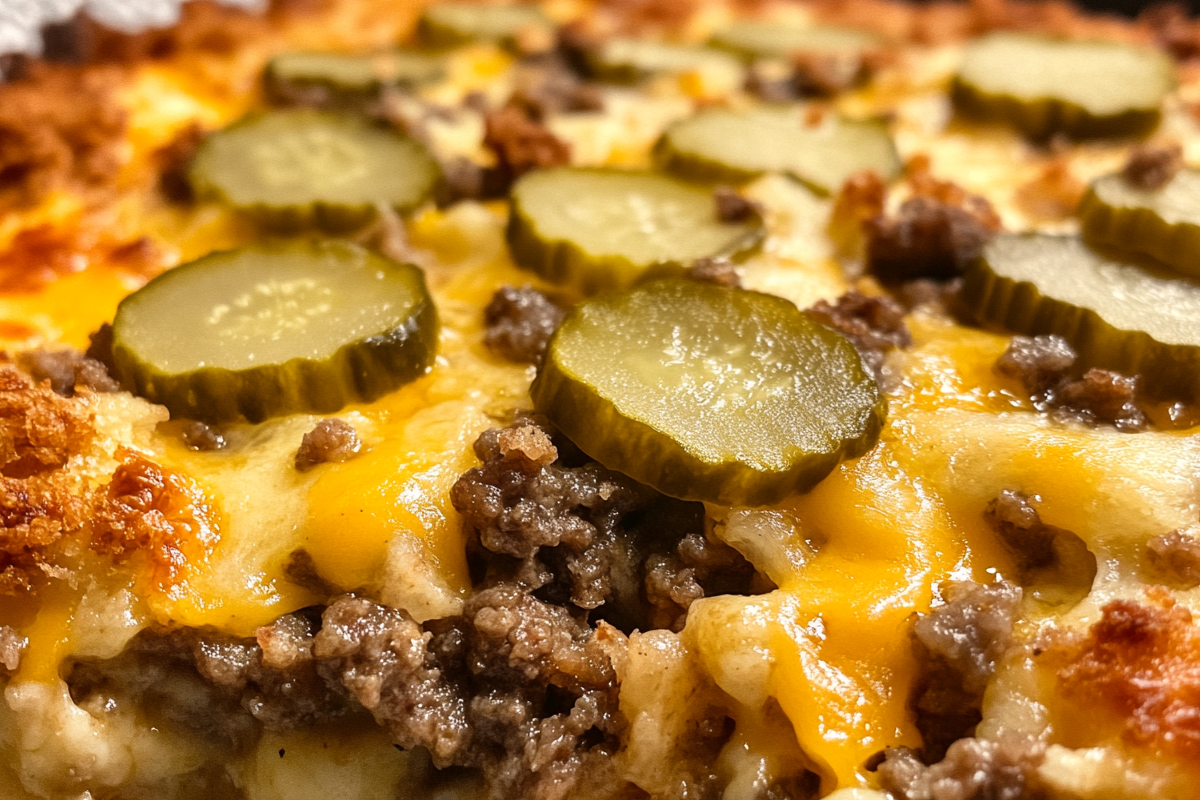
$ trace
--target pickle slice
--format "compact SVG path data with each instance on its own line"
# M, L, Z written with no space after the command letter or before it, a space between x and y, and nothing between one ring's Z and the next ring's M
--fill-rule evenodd
M189 178L198 196L216 198L275 230L292 231L314 226L331 231L347 231L370 220L381 203L403 211L415 207L429 195L440 176L436 162L422 145L395 130L360 117L305 109L271 111L253 115L206 138L189 167Z
M655 275L681 273L700 257L738 261L755 250L764 236L762 221L756 213L747 221L723 222L717 216L713 193L654 172L562 167L532 172L522 177L512 188L508 239L515 262L555 283L571 283L586 293L629 286L652 269Z
M442 60L435 56L398 50L390 50L369 54L298 52L279 55L270 61L264 73L267 92L277 100L311 97L320 92L328 99L354 103L372 98L385 86L414 86L439 80L446 74Z
M740 74L743 68L736 58L726 52L706 47L682 45L629 38L617 37L608 40L588 55L588 69L599 79L617 83L632 83L656 74L693 72L731 74Z
M1084 239L1092 243L1148 255L1181 272L1200 278L1200 172L1193 170L1180 170L1173 179L1159 189L1148 191L1133 186L1117 174L1103 177L1094 182L1082 201L1079 211Z
M425 43L434 47L452 47L473 42L489 42L512 47L520 33L528 29L552 29L552 24L537 7L526 5L494 5L466 2L439 2L428 6L422 13L417 25L418 37Z
M433 365L439 321L420 268L392 261L349 242L329 241L261 244L207 256L164 273L121 302L113 326L113 355L117 379L130 391L168 407L174 416L210 421L261 420L274 416L299 412L332 413L348 403L372 400L424 374Z
M886 125L880 120L855 121L829 114L812 126L805 123L801 107L746 109L711 108L669 126L655 147L655 159L665 169L690 180L736 183L745 182L767 172L789 173L822 195L838 191L849 176L869 169L887 181L899 175L902 164Z
M1045 139L1059 132L1075 138L1145 134L1159 124L1161 103L1174 84L1174 68L1165 53L1124 43L1099 41L1070 41L1025 34L998 33L980 39L969 45L953 87L953 99L959 110L969 117L1010 123L1034 139Z
M799 26L760 21L742 21L730 25L716 32L712 38L712 44L732 51L748 59L759 58L785 58L798 53L825 54L854 54L880 45L880 40L875 34L864 30L829 26Z
M886 415L885 401L853 345L843 336L811 320L788 301L774 296L678 279L653 281L628 292L606 294L577 305L557 330L531 391L535 405L590 457L674 497L737 506L770 504L813 487L843 459L859 456L874 445Z
M1056 334L1066 339L1077 351L1083 368L1104 368L1143 376L1144 385L1154 393L1169 397L1200 398L1200 284L1186 278L1170 276L1144 265L1114 260L1092 251L1078 237L1001 234L985 247L981 258L966 274L961 296L981 320L1026 335Z

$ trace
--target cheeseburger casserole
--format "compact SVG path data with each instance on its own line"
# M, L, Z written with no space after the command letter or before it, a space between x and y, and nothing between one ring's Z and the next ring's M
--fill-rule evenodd
M1120 800L1200 798L1200 143L1200 24L1172 5L1126 19L1088 14L1065 3L728 0L549 0L535 5L377 0L277 0L262 8L193 0L170 26L127 32L99 11L46 28L43 54L0 56L0 799L13 800L505 800Z

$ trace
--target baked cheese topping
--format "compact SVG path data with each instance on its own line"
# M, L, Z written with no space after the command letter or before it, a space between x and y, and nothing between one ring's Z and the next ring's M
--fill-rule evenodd
M123 797L386 798L416 786L427 797L836 797L842 800L997 797L1197 798L1200 551L1192 535L1200 505L1192 397L1136 401L1128 377L1071 370L1079 342L1033 340L1043 361L1021 363L1013 333L980 329L954 309L953 279L998 231L1077 235L1076 207L1091 181L1122 170L1135 140L1110 137L1100 114L1037 111L1083 141L1030 142L1030 123L1009 127L954 113L950 92L973 26L1102 39L1135 62L1150 44L1151 27L1021 11L920 10L887 4L702 4L544 3L543 13L566 28L567 54L644 38L681 47L671 57L629 49L620 80L539 100L529 74L553 59L537 24L439 49L443 78L377 87L371 112L429 150L453 190L456 166L474 166L475 189L409 210L380 202L355 238L387 257L421 267L441 323L433 366L392 393L336 411L205 427L75 369L65 389L45 354L84 348L125 297L167 269L265 238L257 222L218 200L175 196L187 155L204 136L266 106L259 80L270 57L293 52L377 53L412 39L418 7L370 1L252 14L195 6L176 32L124 38L99 31L97 65L34 65L29 78L0 88L0 129L43 136L62 152L26 154L20 186L0 191L0 336L14 363L0 365L0 592L0 662L8 675L0 714L0 794L14 798ZM662 132L695 114L737 113L796 95L797 136L844 117L890 135L904 176L859 171L830 190L779 159L737 152L737 192L716 191L714 220L763 230L736 263L714 254L671 270L780 297L848 335L887 401L886 423L865 455L842 460L810 490L764 506L686 506L574 452L535 411L530 392L544 349L521 361L490 340L501 287L529 287L550 310L584 301L606 231L590 231L564 272L531 267L514 240L504 191L519 174L561 165L647 170L663 165ZM809 52L728 56L718 34L743 17L785 28L821 24L871 32L854 58ZM1161 116L1155 137L1181 141L1183 163L1200 158L1194 64L1183 63L1168 94L1128 101ZM847 303L871 306L890 293L910 299L893 326L846 327ZM609 225L653 238L656 208L634 191ZM486 719L522 732L518 754L489 752L481 706L512 702ZM601 571L570 537L637 540ZM316 431L354 437L345 452L298 459ZM951 255L903 249L941 224ZM1106 401L1070 400L1105 380ZM637 617L619 604L630 597L660 616ZM339 87L322 86L316 102L337 108ZM47 107L87 87L76 110Z

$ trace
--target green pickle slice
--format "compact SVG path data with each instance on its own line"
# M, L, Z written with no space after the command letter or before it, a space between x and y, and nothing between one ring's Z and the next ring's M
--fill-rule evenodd
M631 83L658 74L671 74L689 72L723 72L729 74L740 74L744 68L733 55L709 47L693 46L621 37L609 39L588 55L588 70L602 80L617 83Z
M507 235L515 262L553 282L573 284L585 293L629 286L649 273L659 276L683 271L699 258L739 260L756 250L765 232L758 216L743 222L722 222L717 216L712 192L654 172L565 167L530 172L517 181L511 192L511 211Z
M246 419L255 422L274 416L300 412L331 413L352 402L371 401L426 373L434 361L438 331L438 316L419 267L394 262L359 246L344 241L266 243L212 254L164 273L120 303L113 325L113 349L117 378L128 390L168 407L173 416L215 421Z
M897 177L903 165L885 123L880 120L852 120L829 114L813 125L806 124L802 107L743 109L710 108L669 126L655 147L655 158L663 168L688 180L741 183L768 172L788 173L822 194L836 193L848 177L863 170L872 170L886 181Z
M780 297L678 279L652 281L628 292L606 294L580 304L569 314L550 342L545 361L531 389L535 407L547 416L590 457L674 497L735 506L770 504L813 487L842 460L859 456L875 445L886 414L885 400L852 344L840 334L820 325Z
M250 116L205 138L189 168L189 178L198 196L218 199L271 229L288 232L313 227L335 232L349 230L372 219L380 203L404 212L418 205L430 194L441 174L435 160L421 144L391 128L377 124L363 117L304 109L270 111Z
M410 87L439 80L446 74L444 62L436 56L399 50L388 50L375 53L356 54L307 52L286 53L271 59L265 71L266 90L274 97L286 99L316 90L326 92L331 99L354 102L372 98L384 86Z
M439 2L426 7L418 20L417 29L419 39L432 47L452 47L474 42L490 42L510 47L524 29L540 28L550 30L553 24L538 8L528 5L495 5L465 2Z
M864 30L831 26L800 26L761 21L742 21L726 26L712 35L712 44L734 52L748 59L760 58L779 59L798 53L841 55L852 55L879 45L880 41L876 35Z
M1094 182L1080 205L1079 214L1084 238L1091 243L1148 255L1183 273L1200 277L1200 172L1182 169L1173 179L1159 189L1148 191L1132 186L1118 174L1103 177Z
M1174 86L1174 68L1168 57L1159 51L1119 42L1064 40L1026 34L996 33L969 44L951 92L957 108L968 117L1009 123L1034 139L1044 139L1059 133L1076 138L1146 134L1158 124L1161 116L1161 103Z
M1078 237L1031 234L1001 234L985 247L981 259L966 273L961 296L981 320L1026 335L1058 334L1068 340L1077 351L1083 365L1143 375L1144 384L1152 393L1167 397L1200 398L1200 285L1188 278L1170 275L1144 264L1115 260L1093 251Z

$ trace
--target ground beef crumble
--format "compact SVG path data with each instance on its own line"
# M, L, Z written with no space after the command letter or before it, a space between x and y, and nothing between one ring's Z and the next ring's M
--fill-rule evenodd
M19 353L17 363L28 372L35 382L48 381L51 389L57 394L66 397L74 396L78 388L86 388L96 392L116 392L121 387L110 375L104 364L73 349L50 350L39 349Z
M540 363L550 338L565 316L565 311L546 294L527 284L521 287L504 286L495 293L484 310L485 333L484 338L485 344L496 353L514 362L533 364Z
M734 264L728 260L703 257L695 261L688 269L684 275L688 279L704 283L708 283L727 288L742 288L741 279Z
M1061 337L1051 335L1033 337L1015 336L995 366L997 373L1021 381L1035 408L1041 411L1051 411L1057 418L1090 424L1108 423L1123 431L1131 432L1144 429L1149 422L1138 404L1139 378L1101 369L1090 369L1078 378L1072 377L1078 357L1072 347Z
M912 633L914 648L921 667L921 677L915 689L913 699L917 717L917 726L923 737L923 754L928 762L939 761L951 743L970 734L979 721L983 693L999 659L1011 644L1011 633L1022 595L1020 587L1003 581L986 586L969 582L950 581L942 584L941 591L946 602L915 620Z
M1134 188L1144 191L1154 191L1161 188L1171 181L1184 165L1183 150L1179 143L1173 142L1166 144L1144 144L1135 146L1121 172L1123 180Z
M1173 586L1190 590L1200 585L1200 526L1190 526L1187 528L1175 530L1149 539L1146 544L1146 558L1152 572L1151 578L1164 581Z
M1038 800L1044 796L1038 784L1037 769L1044 755L1044 746L1031 739L1013 734L1000 737L998 741L972 738L960 739L950 746L944 759L928 767L909 748L889 748L878 770L881 786L899 800Z
M1001 227L999 216L985 198L969 193L954 183L933 177L928 157L916 156L908 162L906 178L913 196L902 203L894 216L879 215L866 222L866 255L869 268L884 281L901 281L919 278L948 279L960 275Z
M852 289L832 303L821 299L806 312L821 323L842 333L854 344L871 370L878 377L882 368L884 358L889 351L909 346L913 341L904 321L904 308L897 302L885 296L866 296Z
M571 153L569 145L555 136L552 132L521 109L510 105L486 114L484 120L485 124L484 145L495 154L498 172L506 186L529 170L569 164Z
M761 214L761 209L757 204L743 196L730 186L718 186L713 193L717 219L722 222L733 223L747 221Z
M328 418L322 420L311 430L305 434L294 460L294 467L301 472L305 472L320 464L343 462L352 458L360 452L362 444L353 426L343 420L336 418Z

